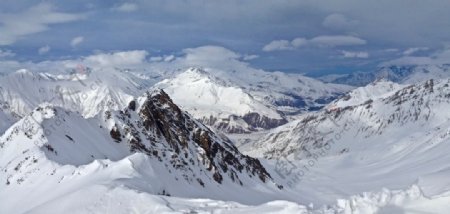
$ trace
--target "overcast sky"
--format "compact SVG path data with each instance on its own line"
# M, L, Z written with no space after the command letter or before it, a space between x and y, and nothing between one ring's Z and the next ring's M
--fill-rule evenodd
M416 59L425 60L435 59L441 52L450 55L447 50L450 46L450 0L376 0L371 1L353 0L282 0L272 1L250 0L225 0L221 1L207 0L142 0L130 1L72 0L58 1L0 0L0 61L34 61L71 59L103 53L139 50L144 52L144 60L153 61L170 61L175 57L185 55L190 51L211 51L216 55L225 50L235 58L262 69L307 73L327 73L361 71L369 71L388 62L410 62ZM199 55L206 58L212 55L207 52Z

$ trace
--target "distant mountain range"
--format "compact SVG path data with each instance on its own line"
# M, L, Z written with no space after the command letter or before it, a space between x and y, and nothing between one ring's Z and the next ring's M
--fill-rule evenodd
M446 64L441 65L410 65L394 66L382 67L374 72L354 72L349 74L339 75L328 75L317 78L328 83L332 83L349 85L356 86L364 86L376 80L381 79L389 80L389 81L406 84L416 83L432 78L440 79L441 78L446 78L450 77L450 65Z

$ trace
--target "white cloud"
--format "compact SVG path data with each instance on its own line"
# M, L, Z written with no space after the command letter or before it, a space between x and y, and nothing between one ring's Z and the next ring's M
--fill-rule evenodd
M303 46L307 45L308 44L308 40L304 38L296 38L292 40L291 43L292 46L297 48Z
M149 61L152 62L158 62L163 61L164 58L161 56L153 56L155 57L150 57Z
M363 45L367 43L366 41L357 37L351 36L346 36L339 35L335 36L320 36L312 38L309 42L316 45L321 46L333 47L336 46L346 46L359 45Z
M223 47L217 46L200 46L202 47L190 48L182 50L182 54L174 57L171 61L164 61L168 56L155 56L150 58L150 63L144 66L149 69L162 70L166 70L185 69L191 67L199 67L222 70L226 71L233 70L238 70L249 69L248 63L244 60L251 58L257 57L253 55L243 55L235 52Z
M138 5L134 3L130 3L126 2L128 3L124 3L120 5L116 6L112 8L113 11L124 12L132 12L138 10Z
M44 46L38 49L39 56L40 55L42 55L49 52L51 49L51 47L47 45L45 46Z
M124 66L139 65L147 62L146 59L148 53L147 51L139 50L134 50L132 51L128 51L108 53L102 53L86 57L83 61L87 64L91 66L113 67L118 66Z
M76 36L78 37L73 38L70 43L70 45L74 48L84 41L84 37L80 36Z
M242 60L247 61L255 59L259 57L258 55L251 55L245 54L247 55L242 56Z
M335 13L334 13L327 16L322 23L323 26L332 29L347 29L357 25L358 22L354 20L349 19L345 16L341 14Z
M183 52L185 54L184 59L186 64L196 65L195 64L203 65L216 64L214 63L220 64L229 62L237 60L242 57L239 54L232 51L223 47L215 46L200 46L202 47L184 49Z
M403 52L403 55L411 55L415 53L421 51L425 51L430 49L427 47L412 47L414 48L409 48Z
M300 37L296 38L291 41L285 40L275 40L264 46L262 50L267 52L281 50L294 50L294 49L309 45L312 46L325 47L348 46L359 45L363 45L367 43L366 41L360 38L354 36L340 35L335 35L333 36L320 36L314 37L308 40L308 39Z
M163 60L166 62L169 62L174 60L175 58L175 56L173 55L167 55L169 56L165 56Z
M182 50L182 54L174 55L155 56L147 58L149 52L142 50L136 50L116 52L99 53L76 59L49 61L45 61L36 63L29 61L25 62L9 61L0 60L0 71L4 67L6 72L11 72L15 70L24 68L38 72L65 72L69 69L75 68L81 64L95 69L104 68L119 68L140 69L159 70L163 71L170 70L185 69L191 67L201 67L215 70L230 71L232 70L239 71L246 69L254 69L244 60L247 56L256 57L253 55L243 55L219 46L202 46L195 48L190 48Z
M262 50L267 52L279 50L292 50L293 48L291 42L290 42L287 40L275 40L264 46Z
M84 15L67 13L55 12L55 8L51 4L47 3L41 3L23 12L17 13L0 13L0 45L10 45L14 43L19 39L25 36L32 34L37 33L48 30L50 25L75 21L84 18Z
M369 53L367 52L362 51L360 52L344 51L342 51L342 54L344 58L367 58L369 57Z
M11 52L13 51L7 50L1 50L0 48L0 58L13 57L15 56L15 53Z

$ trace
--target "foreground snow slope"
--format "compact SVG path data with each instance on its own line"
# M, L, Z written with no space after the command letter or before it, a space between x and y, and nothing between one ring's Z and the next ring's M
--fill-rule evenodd
M59 198L34 208L31 213L40 213L44 214L53 213L206 213L241 213L245 214L250 213L263 213L322 214L343 214L356 213L354 214L397 213L413 214L422 213L446 213L448 209L448 203L450 196L445 196L431 199L423 196L418 187L414 186L404 191L400 191L384 189L378 192L369 193L353 196L347 199L340 199L330 206L314 208L311 204L307 206L287 201L273 201L255 206L250 206L228 201L220 201L208 199L192 199L162 196L158 195L151 195L147 193L133 190L125 187L113 187L102 185L95 185L87 188L83 188L76 191L65 197Z
M335 103L331 107L316 113L307 114L301 119L276 129L261 139L259 143L247 148L245 153L254 156L260 156L272 159L266 165L273 165L274 170L271 174L279 176L285 185L302 192L306 197L300 197L301 201L319 204L330 204L338 198L348 197L363 192L369 192L383 188L396 189L405 189L415 183L426 197L438 198L449 194L450 186L448 179L450 175L450 120L450 79L443 80L431 80L418 84L404 87L396 91L387 90L383 96L373 85L358 89ZM372 89L375 96L363 102L359 98L360 92ZM377 84L386 85L395 85L390 83Z

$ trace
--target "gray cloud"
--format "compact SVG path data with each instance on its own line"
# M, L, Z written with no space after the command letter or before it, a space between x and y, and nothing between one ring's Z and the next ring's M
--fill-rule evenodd
M4 50L0 49L0 58L13 57L17 54L14 53L10 50Z
M74 14L68 13L56 12L54 7L50 4L46 3L41 3L26 10L26 11L19 13L0 13L0 23L2 24L0 27L0 45L9 45L15 43L19 39L27 35L45 31L49 29L49 25L61 23L72 22L84 18L85 16L81 14Z
M322 23L323 26L332 29L348 29L356 26L358 22L356 20L352 20L348 18L342 14L336 13L334 13L327 16Z
M380 66L399 65L436 65L449 64L450 62L450 49L443 49L445 50L440 50L433 53L429 56L403 56L399 58L387 61L380 64Z
M116 50L145 49L150 53L165 56L180 54L179 50L207 45L220 46L242 53L252 53L260 56L248 62L257 67L274 70L283 70L297 72L371 70L379 62L400 56L404 50L413 47L429 47L429 51L415 52L409 56L423 54L438 50L450 40L450 30L448 26L450 1L446 0L425 1L421 0L387 0L371 1L349 0L332 1L326 0L283 0L271 1L249 0L208 1L188 0L178 1L156 0L69 0L65 1L45 0L54 4L46 9L48 3L43 3L38 13L28 0L3 0L0 10L0 45L7 44L9 49L22 59L39 60L54 59L69 55L74 57L88 54L95 50L112 51ZM342 49L351 52L369 52L372 64L358 64L351 60L344 60ZM68 39L81 34L87 39L75 49L68 45ZM35 51L47 43L52 47L52 51L40 56ZM47 20L41 17L54 13L68 15L63 18ZM330 35L346 36L346 38L329 38ZM383 51L388 49L397 49L397 52ZM11 24L5 26L6 21Z
M272 41L264 46L262 50L265 51L270 52L268 51L286 50L290 50L294 49L293 43L292 45L291 42L287 40L276 40Z

